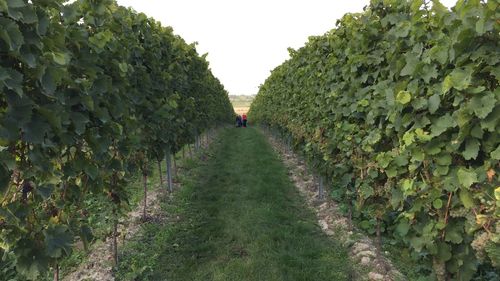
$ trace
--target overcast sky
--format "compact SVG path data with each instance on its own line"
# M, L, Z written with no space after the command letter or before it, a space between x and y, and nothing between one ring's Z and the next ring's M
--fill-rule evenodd
M116 0L120 5L130 7L158 20L165 26L172 26L175 33L181 36L189 43L198 42L197 50L201 54L208 53L208 58L212 71L221 81L230 94L256 94L259 86L269 75L271 70L288 58L288 46L297 49L303 46L309 36L314 35L320 35L335 27L335 22L346 13L361 12L364 6L368 4L369 0L210 0ZM456 0L441 0L442 3L449 7L453 6Z

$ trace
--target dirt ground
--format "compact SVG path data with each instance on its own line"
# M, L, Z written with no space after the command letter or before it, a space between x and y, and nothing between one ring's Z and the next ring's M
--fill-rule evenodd
M99 280L104 281L114 280L113 271L112 237L108 237L105 242L98 242L94 244L88 257L88 262L81 264L75 271L68 275L62 280L69 281ZM134 236L140 229L140 225L142 224L142 214L143 206L139 205L124 218L120 221L119 230L118 248L120 248L127 239ZM147 205L148 218L153 219L161 219L160 199L164 196L172 196L167 194L166 189L158 188L154 190L148 191L148 207Z

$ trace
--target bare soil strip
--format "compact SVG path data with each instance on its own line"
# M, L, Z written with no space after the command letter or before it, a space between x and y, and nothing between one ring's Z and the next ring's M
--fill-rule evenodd
M88 262L83 263L73 272L63 279L65 281L82 281L86 280L101 281L107 281L114 280L113 271L113 264L112 237L108 237L105 241L98 242L92 246L88 258ZM119 229L120 236L118 246L119 249L128 238L132 237L140 230L140 226L143 222L142 219L143 205L141 203L125 217L120 220ZM157 187L156 189L148 191L148 200L147 211L149 219L160 220L164 219L160 207L160 199L173 194L168 194L165 187Z

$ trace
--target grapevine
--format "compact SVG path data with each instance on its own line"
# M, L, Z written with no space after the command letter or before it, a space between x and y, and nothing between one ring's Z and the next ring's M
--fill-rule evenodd
M0 252L23 277L34 280L53 268L57 274L58 262L71 253L75 241L80 240L86 245L92 240L92 233L82 207L82 201L97 194L107 194L115 216L122 211L127 202L126 182L142 168L142 174L147 175L146 164L163 159L165 155L177 152L183 145L192 143L197 136L209 128L232 119L233 113L226 91L210 71L205 57L197 54L194 44L188 44L168 27L163 27L157 21L118 5L112 0L80 0L70 3L64 0L0 0Z
M433 270L438 280L470 280L481 263L499 265L500 236L498 232L500 197L500 90L498 86L500 79L500 26L498 1L459 1L450 11L437 1L421 1L372 0L363 13L347 14L337 22L336 28L321 36L311 37L304 48L290 51L290 59L274 70L262 86L250 109L251 118L293 136L295 147L302 150L318 171L333 182L331 186L336 199L352 211L360 227L372 233L381 226L385 236L391 237L407 246L420 263Z

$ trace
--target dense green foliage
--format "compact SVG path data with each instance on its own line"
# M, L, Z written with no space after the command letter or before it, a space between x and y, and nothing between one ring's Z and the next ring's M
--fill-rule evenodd
M253 128L241 129L234 128L222 131L209 152L210 158L206 162L188 159L182 166L180 175L182 188L171 201L166 201L163 207L168 217L164 224L152 223L144 225L142 234L137 236L125 249L117 274L117 280L229 280L253 281L270 280L274 281L289 280L349 280L349 261L346 251L339 242L330 240L317 225L313 214L305 208L303 200L288 178L286 169L262 134Z
M372 0L363 13L346 15L337 23L337 27L323 36L311 37L306 46L296 51L290 50L291 58L273 71L260 90L250 110L250 118L281 129L292 136L296 146L302 150L322 174L332 180L332 195L353 212L361 227L373 233L377 223L388 236L392 236L411 249L412 256L434 273L439 280L470 280L481 264L500 266L500 183L500 90L498 86L500 78L500 10L498 1L460 0L450 12L437 1Z
M58 260L70 254L75 240L79 239L86 244L92 240L92 230L88 225L88 213L95 211L85 209L85 200L106 193L115 215L127 202L126 182L141 167L147 167L146 162L159 159L190 142L206 128L221 122L232 121L233 112L226 92L220 82L211 74L206 59L198 55L193 45L188 45L169 28L162 27L158 22L119 6L113 0L79 0L67 5L64 0L0 0L0 254L22 275L33 280L57 264Z

